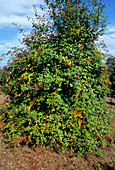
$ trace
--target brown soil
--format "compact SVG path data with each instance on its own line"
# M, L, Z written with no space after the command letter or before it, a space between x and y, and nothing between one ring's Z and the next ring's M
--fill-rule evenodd
M74 154L64 153L57 153L51 150L41 148L37 148L33 150L30 149L26 146L21 147L17 148L9 148L5 142L4 144L4 140L3 135L0 131L0 170L102 170L115 170L115 149L113 145L100 150L100 153L103 153L102 157L96 154L95 155L95 156L88 153L86 153L85 158L81 157L77 157L76 158ZM8 96L4 95L0 90L0 107L6 102L8 101ZM113 108L111 109L115 109L115 99L107 98L107 106ZM115 124L112 118L111 126L112 132L115 128ZM112 114L114 119L113 111L112 110Z

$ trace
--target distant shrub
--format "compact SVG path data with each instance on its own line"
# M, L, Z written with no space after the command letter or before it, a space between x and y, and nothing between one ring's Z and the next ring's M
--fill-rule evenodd
M0 83L1 85L7 81L10 75L10 70L8 70L6 66L2 69L0 69Z
M114 97L115 99L115 57L110 56L107 60L106 65L108 65L108 71L110 76L109 76L111 84L110 87L110 93L111 97Z

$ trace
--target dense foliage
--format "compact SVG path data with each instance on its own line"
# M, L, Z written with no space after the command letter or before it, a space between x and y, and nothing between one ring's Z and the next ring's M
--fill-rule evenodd
M100 3L100 9L95 0L90 1L93 3L86 3L83 1L77 1L77 4L72 1L57 1L52 5L47 2L50 10L51 15L54 20L54 25L50 26L52 29L51 35L48 26L43 24L42 26L38 25L32 22L34 29L23 41L27 48L20 50L17 49L14 54L15 57L9 65L9 68L12 72L5 88L11 99L11 102L4 107L2 111L2 124L3 122L2 130L4 133L7 141L15 144L17 139L18 143L26 142L32 145L48 146L57 150L67 150L78 154L82 154L86 151L91 151L97 149L101 145L106 146L105 136L108 135L109 129L109 119L108 112L105 107L103 98L107 95L109 78L108 80L107 67L102 62L103 57L100 51L98 50L94 41L103 30L100 30L100 21L99 17L95 18L98 10L102 9L102 5ZM57 22L56 14L54 9L59 6L57 3L65 5L64 12L58 11L59 21ZM89 19L91 16L91 11L88 12L89 5L93 5L94 11L92 14L92 22L91 25ZM93 22L98 24L95 31L93 32ZM77 15L78 22L75 22L76 18L73 17ZM37 20L39 18L36 12L35 12ZM66 14L66 8L70 12Z

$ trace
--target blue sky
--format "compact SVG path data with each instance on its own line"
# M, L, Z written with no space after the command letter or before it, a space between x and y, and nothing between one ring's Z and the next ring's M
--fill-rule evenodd
M2 0L0 6L0 56L2 53L6 53L11 47L20 45L19 39L23 38L22 37L19 33L19 32L12 23L13 22L17 23L18 25L22 25L22 29L23 27L25 30L29 30L31 29L31 25L28 21L27 18L27 16L34 18L34 14L33 5L34 4L38 6L41 4L43 5L43 0ZM104 11L107 16L108 16L108 20L110 23L107 27L109 30L107 34L109 36L105 35L99 39L104 41L107 46L108 51L109 49L109 53L115 56L115 0L105 0L110 4ZM5 59L0 62L0 66L1 68L5 65L7 65L7 62L8 58ZM40 14L44 13L38 8L38 10L39 14Z

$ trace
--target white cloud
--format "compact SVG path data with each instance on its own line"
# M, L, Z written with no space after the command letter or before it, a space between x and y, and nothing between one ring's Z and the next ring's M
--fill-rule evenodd
M7 41L0 41L0 51L2 51L7 52L11 47L20 45L19 38L21 40L22 39L22 35L18 33L16 36L14 36L12 40L7 40L9 41L5 40Z
M22 47L23 45L18 41L21 40L22 40L22 35L18 33L16 36L14 36L12 40L4 41L0 41L0 49L1 53L5 53L4 54L8 52L12 47L19 47L17 46ZM9 58L8 56L5 56L5 59L1 58L4 59L0 61L0 67L4 67L2 66L7 65L7 60L8 62Z
M12 22L14 22L20 25L23 25L25 27L30 27L30 26L29 22L28 22L26 17L28 16L33 18L35 13L34 14L33 5L34 4L38 6L41 4L42 5L46 5L43 2L43 0L3 0L2 2L1 0L0 7L0 28L3 28L7 26L8 27L12 27ZM36 8L38 9L38 13L43 14L43 10L42 12L40 8Z
M115 32L115 26L109 26L107 27L109 34L111 32Z
M13 22L23 26L24 27L29 27L32 25L26 20L28 19L24 16L22 16L10 15L9 17L5 16L1 17L0 20L0 27L1 29L5 27L14 27L12 23L13 23Z
M115 26L111 26L106 34L101 37L100 36L100 40L104 40L105 44L107 47L108 53L114 56L115 56Z

